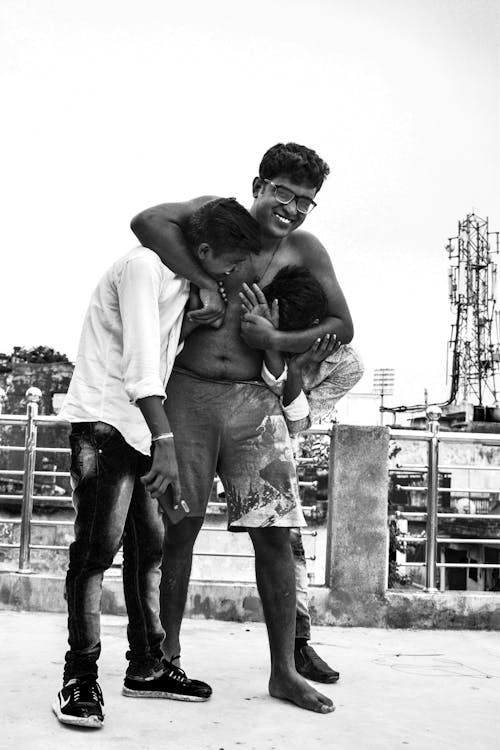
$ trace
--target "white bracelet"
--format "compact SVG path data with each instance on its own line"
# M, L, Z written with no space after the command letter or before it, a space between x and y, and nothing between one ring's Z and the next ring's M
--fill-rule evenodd
M163 433L157 436L153 437L152 438L152 442L155 442L161 440L172 438L174 437L172 432L167 432L169 433Z

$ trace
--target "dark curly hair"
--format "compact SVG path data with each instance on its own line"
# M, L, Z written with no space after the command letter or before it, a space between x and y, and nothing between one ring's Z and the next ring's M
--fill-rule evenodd
M206 203L194 212L189 219L185 231L186 240L192 250L205 241L213 248L214 256L218 256L226 252L239 249L244 252L258 254L261 248L259 225L246 209L233 198L219 198Z
M306 184L319 190L330 171L329 165L321 159L315 151L304 146L291 142L286 144L279 143L269 149L263 156L259 169L259 175L261 179L272 179L279 175L288 176L293 182Z
M277 298L279 305L279 328L284 331L297 330L310 327L317 320L321 320L327 315L328 303L325 293L321 285L306 267L291 265L281 268L274 278L262 290L269 305Z

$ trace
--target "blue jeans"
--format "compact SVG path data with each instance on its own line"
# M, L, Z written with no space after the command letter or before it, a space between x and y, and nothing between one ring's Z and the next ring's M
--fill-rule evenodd
M73 424L70 436L73 501L76 510L75 539L70 548L69 566L66 579L66 594L68 609L69 648L65 658L64 680L89 675L97 676L97 661L101 652L100 631L100 617L103 573L109 568L123 541L123 585L128 618L127 634L129 643L127 675L139 677L151 676L158 668L162 657L161 645L164 636L159 617L159 584L164 532L163 519L157 500L147 493L139 478L150 469L151 458L140 453L127 444L117 429L103 422Z

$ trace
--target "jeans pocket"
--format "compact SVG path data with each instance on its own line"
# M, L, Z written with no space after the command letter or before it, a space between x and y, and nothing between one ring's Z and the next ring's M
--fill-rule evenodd
M90 444L89 435L83 428L79 429L81 425L74 425L70 434L69 439L71 449L70 468L70 482L71 490L74 492L77 487L82 475L83 464L82 453L85 449L85 442L87 446Z
M86 423L77 423L73 424L69 439L71 450L70 473L70 482L73 492L75 491L83 477L88 477L95 476L97 471L97 465L96 448L93 433L94 423L88 422Z
M117 438L121 438L121 435L117 429L108 423L99 421L92 423L92 431L96 447L101 448L105 446L110 441Z

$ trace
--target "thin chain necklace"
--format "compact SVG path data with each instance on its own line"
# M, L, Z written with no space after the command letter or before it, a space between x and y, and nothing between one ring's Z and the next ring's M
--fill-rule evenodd
M265 268L263 273L255 276L255 283L260 283L260 282L267 272L277 252L281 245L282 239L280 241L273 251L269 260ZM219 292L224 302L227 304L228 300L227 292L226 292L223 280L218 281Z
M282 240L280 240L280 241L277 245L272 253L270 258L263 272L259 275L257 275L255 280L257 284L258 283L263 279L274 259L275 255L280 247L281 245Z

